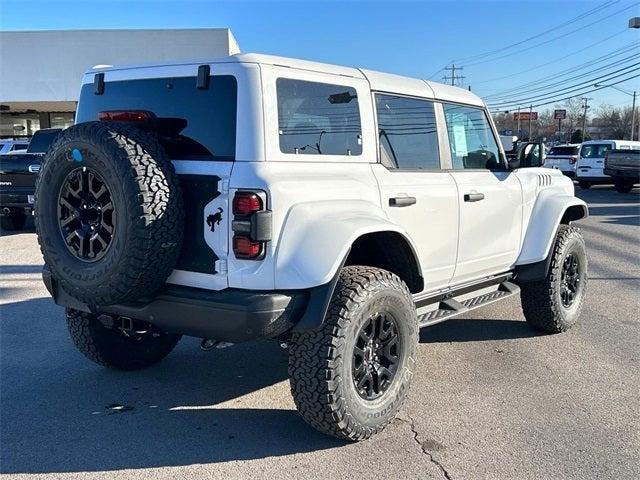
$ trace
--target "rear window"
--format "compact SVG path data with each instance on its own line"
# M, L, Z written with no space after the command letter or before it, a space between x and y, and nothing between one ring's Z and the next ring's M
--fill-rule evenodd
M280 151L284 153L326 155L360 155L362 151L361 123L357 94L353 87L281 78L276 81L277 95Z
M103 95L94 95L94 84L85 84L82 88L80 101L76 119L77 123L97 120L100 111L133 110L144 110L152 112L158 119L160 125L169 126L162 129L160 141L171 158L176 159L235 160L237 96L237 83L235 77L227 75L211 76L209 88L200 90L196 88L196 77L165 78L106 82Z
M583 158L604 158L606 154L611 148L611 144L590 144L588 145L582 145L580 152L580 156Z
M569 147L566 146L562 147L552 147L548 153L549 156L572 156L577 155L579 147Z

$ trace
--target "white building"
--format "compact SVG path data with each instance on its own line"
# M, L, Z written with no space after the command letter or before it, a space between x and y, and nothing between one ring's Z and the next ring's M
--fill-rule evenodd
M107 65L140 63L170 60L203 60L239 53L239 46L228 28L209 29L155 30L75 30L53 31L0 31L0 137L31 136L37 129L51 127L65 127L72 124L82 76L87 69L95 65Z

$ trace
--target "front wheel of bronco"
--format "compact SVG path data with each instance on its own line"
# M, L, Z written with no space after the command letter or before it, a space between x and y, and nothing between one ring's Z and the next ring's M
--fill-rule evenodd
M552 252L550 267L546 277L542 280L521 285L521 298L523 311L527 322L537 329L549 333L558 333L566 331L576 323L582 309L587 283L587 270L588 264L584 240L578 228L567 225L560 225Z
M136 325L140 328L126 330L116 325L108 327L101 322L96 315L91 314L67 308L66 314L67 324L70 335L77 349L89 359L100 365L122 370L135 370L144 368L154 365L166 357L174 348L182 336L158 331L148 325Z
M406 285L396 275L381 269L362 266L347 266L341 273L323 325L316 330L293 333L289 357L289 372L291 391L297 407L305 421L323 433L347 440L363 440L380 431L394 418L405 399L413 376L418 339L418 323L413 299Z

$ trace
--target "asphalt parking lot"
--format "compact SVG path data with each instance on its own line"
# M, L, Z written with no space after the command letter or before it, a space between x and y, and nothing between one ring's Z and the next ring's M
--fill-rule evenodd
M417 374L408 400L396 422L370 441L351 445L317 434L298 417L289 394L285 351L274 342L246 344L202 353L198 340L187 337L167 359L149 370L127 373L111 371L92 364L74 349L66 331L62 309L53 304L40 280L41 259L33 230L0 237L0 471L8 478L29 478L39 473L64 478L416 478L427 479L640 478L640 197L638 189L624 196L605 186L577 193L590 204L591 218L580 223L589 248L590 278L587 300L580 324L568 333L552 336L538 334L524 323L518 298L485 307L465 317L422 330Z

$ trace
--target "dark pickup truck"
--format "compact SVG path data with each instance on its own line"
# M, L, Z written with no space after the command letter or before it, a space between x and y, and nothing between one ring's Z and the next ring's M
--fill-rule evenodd
M57 128L37 130L30 143L25 153L21 151L0 155L0 225L3 230L19 230L23 228L26 222L27 216L32 214L33 210L34 191L36 177L40 169L42 159L61 129Z
M616 149L608 152L605 158L604 167L604 174L612 177L614 185L617 191L621 193L629 193L633 188L634 184L640 183L640 150L636 149Z

